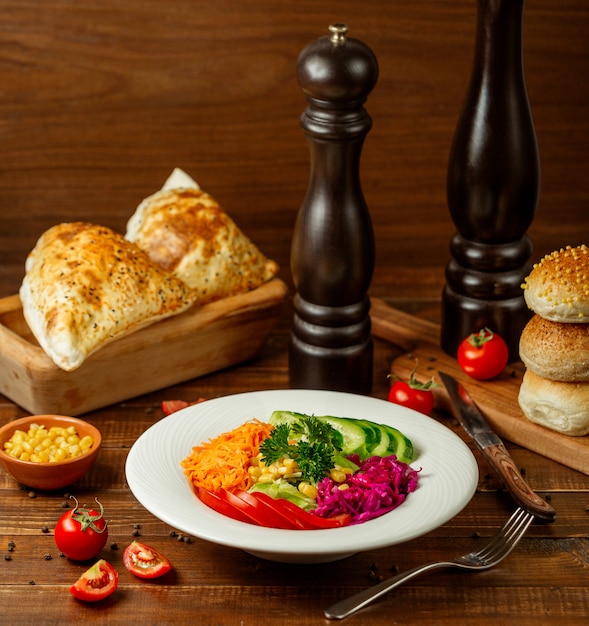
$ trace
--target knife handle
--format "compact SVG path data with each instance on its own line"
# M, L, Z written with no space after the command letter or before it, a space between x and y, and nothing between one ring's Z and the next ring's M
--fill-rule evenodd
M480 450L503 481L506 487L512 496L520 505L523 508L537 517L550 522L554 521L556 515L556 511L530 488L521 475L512 458L507 451L502 443L500 443L484 447Z

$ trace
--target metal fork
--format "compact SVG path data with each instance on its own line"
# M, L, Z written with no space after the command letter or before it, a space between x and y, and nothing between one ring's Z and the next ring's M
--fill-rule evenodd
M483 570L493 567L506 557L516 545L524 534L534 519L532 514L518 507L493 539L480 550L474 551L449 561L436 562L417 567L383 581L329 607L323 613L329 619L342 619L349 616L401 584L423 573L434 569L447 567L471 570Z

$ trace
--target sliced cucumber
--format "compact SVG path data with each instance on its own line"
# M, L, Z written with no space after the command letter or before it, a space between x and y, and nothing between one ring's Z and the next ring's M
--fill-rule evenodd
M352 420L345 418L341 418L330 416L313 416L318 420L329 424L342 435L342 449L341 453L344 455L356 454L365 459L367 454L366 443L366 434L362 428ZM271 416L269 421L273 426L284 422L291 424L306 416L299 413L284 411L274 411Z
M386 456L389 443L389 436L387 431L378 424L367 420L360 419L346 418L348 420L356 422L367 433L366 446L368 456Z
M356 422L364 431L366 435L366 448L369 453L381 442L382 436L381 430L378 425L373 422L361 419L345 418L346 419Z
M389 434L387 429L382 425L377 425L380 432L381 436L380 440L376 446L370 451L372 456L387 456L390 454L389 449L391 444Z
M362 419L328 416L313 416L318 420L328 423L342 435L342 449L341 454L345 456L356 454L363 460L371 456L387 456L394 453L401 462L409 463L413 460L414 452L411 441L402 433L394 427ZM289 411L277 410L272 413L269 422L273 425L284 423L291 424L308 415Z
M389 450L388 454L395 454L398 460L409 464L413 459L414 455L414 451L412 443L404 434L394 427L387 425L382 425L387 431L389 435Z
M318 419L329 424L342 435L343 439L342 449L341 453L345 455L356 454L363 460L369 453L366 444L366 432L355 420L347 418L342 418L330 416L318 416Z

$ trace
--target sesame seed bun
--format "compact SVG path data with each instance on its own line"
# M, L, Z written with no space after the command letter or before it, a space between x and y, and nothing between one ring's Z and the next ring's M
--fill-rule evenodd
M568 246L545 256L540 262L535 265L522 286L524 290L524 298L529 308L537 314L551 321L567 323L589 323L589 249L585 244L577 247Z
M557 381L563 381L576 382L589 381L589 324L577 323L564 323L547 320L538 315L534 315L523 330L520 338L519 351L521 359L527 368L542 377Z
M583 436L589 433L589 382L567 382L553 381L539 376L530 370L527 370L524 375L518 397L519 404L525 416L532 421L546 427L561 433L572 436Z

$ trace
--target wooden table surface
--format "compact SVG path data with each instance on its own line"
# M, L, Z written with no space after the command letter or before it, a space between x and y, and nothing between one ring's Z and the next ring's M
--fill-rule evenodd
M175 165L184 168L215 196L250 237L281 266L281 276L292 289L288 268L291 230L308 181L308 152L297 121L305 103L296 81L295 60L304 45L325 33L330 22L346 21L352 34L372 46L380 62L380 79L366 106L375 123L362 153L363 187L375 226L377 260L370 294L414 315L438 322L449 240L454 230L445 204L445 172L450 142L470 72L476 2L456 0L409 3L295 0L189 3L185 0L102 2L100 11L84 3L30 0L3 2L0 35L0 298L16 293L24 273L24 258L42 232L57 222L83 218L121 231L140 199L158 189ZM287 345L292 317L289 305L261 354L254 361L83 415L103 432L104 448L92 473L68 490L84 502L100 499L111 521L109 543L102 554L121 572L119 591L103 604L88 607L75 601L66 590L86 567L60 557L53 540L53 526L64 510L65 493L31 493L0 471L0 624L191 624L241 626L326 624L323 609L385 576L437 559L447 559L480 546L505 520L514 506L477 452L481 480L473 499L452 521L404 545L359 554L337 563L307 566L270 563L236 550L185 537L147 512L134 498L125 482L124 465L129 449L144 430L162 418L161 400L196 400L252 390L288 387ZM532 488L550 501L558 513L555 524L534 524L512 554L496 568L478 574L437 571L410 582L344 623L357 625L398 624L586 624L589 617L589 477L506 441ZM530 229L535 261L557 247L589 243L589 80L589 7L584 0L534 0L525 4L525 69L542 161L542 187L537 216ZM131 578L122 565L122 550L135 536L168 554L175 573L156 583ZM401 349L376 338L373 396L386 398L389 366ZM0 395L0 424L26 414L25 410ZM464 437L451 416L438 412L434 417Z
M184 536L143 509L126 485L124 471L125 457L136 438L149 426L162 418L161 401L167 399L197 400L245 391L288 387L287 352L289 317L288 311L259 357L250 363L90 413L84 417L100 429L105 442L97 464L87 477L67 490L85 503L96 497L104 504L110 523L109 543L101 555L120 570L119 591L98 606L84 606L75 601L66 590L87 566L61 558L53 540L53 527L64 510L65 493L32 493L4 473L0 474L0 540L3 552L12 558L0 562L0 603L11 624L105 623L291 625L324 624L323 610L333 602L372 584L376 579L434 560L451 558L479 546L500 527L514 506L476 450L481 480L476 493L465 509L443 526L404 545L358 554L339 562L321 565L284 565L261 560L243 552ZM509 443L509 448L533 489L549 500L559 514L553 525L534 524L509 557L495 568L479 574L440 570L409 582L369 608L345 620L350 624L454 624L529 623L547 623L550 618L567 624L580 623L589 616L588 567L589 477ZM136 537L166 553L174 564L174 573L153 584L133 578L122 565L122 549ZM388 364L400 350L377 338L373 396L386 397ZM0 424L26 413L5 399L0 399ZM435 417L466 439L452 418L440 413ZM8 541L16 543L15 551L8 553Z

